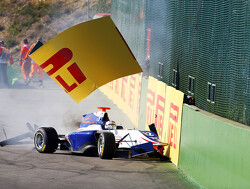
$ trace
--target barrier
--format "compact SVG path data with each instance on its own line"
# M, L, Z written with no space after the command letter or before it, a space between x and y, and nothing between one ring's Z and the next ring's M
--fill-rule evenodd
M169 147L165 148L165 153L176 166L178 166L179 149L181 126L182 112L183 100L184 94L181 92L152 77L149 77L147 94L146 113L146 118L145 129L148 129L148 124L155 123L160 139L165 142L169 143Z
M250 142L250 129L245 126L232 121L229 121L225 119L203 111L197 111L184 104L183 109L182 128L180 149L179 166L185 174L193 178L199 184L206 188L250 188L249 174L250 166L249 158L250 150L249 146Z
M148 82L146 106L145 130L149 130L148 125L152 123L155 123L159 136L163 142L166 142L170 144L165 150L165 153L176 166L178 166L179 148L180 139L181 123L182 114L183 98L184 94L172 87L168 86L164 83L152 77L149 77ZM141 75L137 74L125 77L113 81L101 87L100 90L108 97L113 100L114 103L125 112L134 124L138 126L139 113L140 103L141 81L142 81Z

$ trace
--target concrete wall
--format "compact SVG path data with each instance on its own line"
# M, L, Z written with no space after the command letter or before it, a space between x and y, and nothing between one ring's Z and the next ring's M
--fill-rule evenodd
M207 113L205 112L197 111L184 104L183 111L182 124L181 139L179 159L179 168L184 171L184 173L192 178L203 187L208 188L250 188L250 132L249 128L234 126L238 123L228 123L223 119Z

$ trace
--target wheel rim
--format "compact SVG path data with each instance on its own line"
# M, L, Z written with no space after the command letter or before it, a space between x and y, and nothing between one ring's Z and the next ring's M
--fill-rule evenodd
M40 149L42 149L44 145L44 138L42 134L40 133L39 132L36 136L36 143L35 143L37 148Z
M98 142L98 154L100 155L102 153L103 147L103 139L101 135Z

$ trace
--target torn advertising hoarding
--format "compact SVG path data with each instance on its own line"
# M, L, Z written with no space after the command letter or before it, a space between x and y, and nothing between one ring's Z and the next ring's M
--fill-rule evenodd
M82 100L99 87L113 80L126 76L142 72L142 70L130 49L110 17L105 17L103 18L97 19L85 22L72 27L59 34L44 44L38 42L30 54L30 57L64 90L68 93L71 98L78 102Z

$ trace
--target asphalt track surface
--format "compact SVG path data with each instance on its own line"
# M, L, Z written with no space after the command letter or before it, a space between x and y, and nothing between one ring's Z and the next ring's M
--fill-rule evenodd
M152 188L185 189L198 188L169 161L161 161L157 159L140 158L130 159L115 158L112 160L103 160L97 157L89 157L58 151L53 154L39 154L33 147L32 140L28 138L14 145L0 147L0 189L27 189L31 188L40 189L63 189L65 188L76 189L80 188L87 189L95 188L108 189L118 188L123 189L142 189ZM13 88L8 89L0 88L0 141L4 140L6 136L10 138L27 132L26 123L36 124L40 126L50 126L55 127L59 134L64 134L75 131L81 120L83 114L94 112L98 106L106 106L111 107L109 114L110 119L114 120L126 128L134 128L134 126L123 112L105 96L98 89L84 100L77 104L59 87L52 80L47 78L44 82L44 88L40 88L35 80L27 87L21 81L15 84Z

